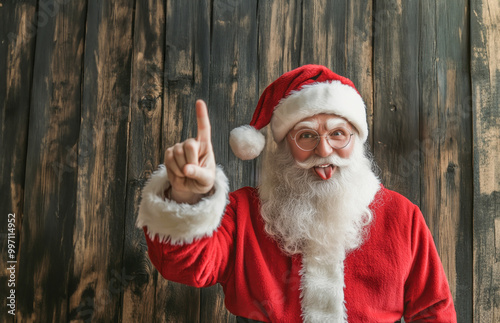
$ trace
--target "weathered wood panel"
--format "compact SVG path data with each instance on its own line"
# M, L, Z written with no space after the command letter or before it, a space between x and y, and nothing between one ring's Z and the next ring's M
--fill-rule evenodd
M451 292L454 297L457 314L461 321L472 321L471 287L472 253L471 245L472 241L472 189L470 185L472 181L472 160L470 139L472 135L470 107L470 92L468 42L468 9L467 1L457 1L452 4L446 2L420 1L419 24L427 27L421 29L419 41L419 58L418 63L419 79L420 133L419 141L411 144L414 150L410 156L410 163L417 162L413 157L420 158L421 171L420 200L419 204L433 236L450 284Z
M147 178L156 170L162 159L161 141L163 94L163 84L165 29L165 6L162 0L136 1L134 24L134 34L130 98L130 106L131 112L127 175L127 194L124 257L124 266L126 274L132 278L129 284L123 285L122 322L155 322L155 308L163 308L165 304L156 304L156 284L158 273L151 263L147 255L147 248L143 232L135 227L135 222L142 188Z
M417 1L376 0L374 6L374 78L373 147L375 159L382 171L381 175L382 181L388 188L398 191L417 204L420 200L420 179L418 150L415 154L415 140L419 138L418 66L418 32L420 28L418 21L419 10Z
M346 37L345 29L346 25L347 1L343 0L337 1L320 0L316 1L303 1L303 27L301 53L301 65L308 64L316 64L325 65L338 74L345 75L346 69Z
M124 239L127 172L127 156L129 125L130 77L132 45L132 28L134 1L125 0L109 2L104 2L92 0L88 2L84 54L84 82L82 90L82 98L80 136L78 144L78 175L76 205L76 218L72 242L74 250L73 266L70 272L69 303L70 321L116 322L121 320L121 297L123 286L134 279L126 272L122 262Z
M499 169L500 161L500 52L500 2L493 0L472 0L471 5L471 60L473 119L474 131L473 135L474 177L474 240L473 246L474 254L474 293L473 297L475 322L498 322L500 318L500 173Z
M209 107L210 117L217 128L217 132L213 136L214 151L217 163L224 165L229 179L231 189L254 184L255 179L254 168L255 162L242 162L234 156L228 144L229 133L233 128L242 124L247 124L257 104L259 96L257 80L258 65L257 46L258 42L257 23L257 1L215 0L213 6L211 45L210 84L210 103Z
M10 277L11 273L6 269L11 265L15 265L17 275L19 271L19 264L7 262L18 260L22 221L24 212L23 208L26 159L26 150L28 138L28 127L30 103L31 98L29 94L31 89L36 31L35 21L36 1L4 1L0 7L0 135L0 201L0 210L1 214L0 233L0 300L0 322L13 322L15 317L7 312L11 310L15 313L15 309L7 306L7 297L11 297L12 282ZM14 258L8 258L9 244L12 236L8 226L8 214L15 214L14 249ZM17 280L16 285L21 281Z
M360 94L363 98L366 105L366 109L369 132L369 139L370 147L373 147L373 71L373 3L370 1L348 1L346 9L346 20L345 31L346 35L345 46L345 76L352 80Z
M48 2L44 11L38 10L36 47L31 98L28 146L27 155L23 225L19 256L18 293L18 320L25 322L56 322L67 316L67 294L69 274L73 255L72 234L75 222L76 188L77 177L76 166L76 152L79 132L81 92L80 94L86 2L73 3L63 7L53 2Z
M270 1L260 1L258 8L258 66L255 67L258 72L258 93L261 94L268 85L281 75L299 66L300 62L301 29L302 19L302 6L299 0L284 2L280 0L274 0ZM250 107L243 121L247 125L251 119L253 112Z

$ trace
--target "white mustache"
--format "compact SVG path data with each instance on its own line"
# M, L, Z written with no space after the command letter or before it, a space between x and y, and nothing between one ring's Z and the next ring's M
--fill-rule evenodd
M326 157L322 157L312 156L306 160L302 162L296 161L297 166L304 169L309 169L316 166L322 165L331 164L335 166L342 167L348 166L352 161L350 158L342 158L338 156L334 155L333 155Z

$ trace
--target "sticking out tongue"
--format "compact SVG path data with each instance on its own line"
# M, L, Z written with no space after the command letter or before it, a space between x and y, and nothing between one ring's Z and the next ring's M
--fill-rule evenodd
M326 180L330 179L332 175L334 170L333 167L335 166L331 165L329 165L325 167L321 167L317 166L313 168L316 173L321 179Z

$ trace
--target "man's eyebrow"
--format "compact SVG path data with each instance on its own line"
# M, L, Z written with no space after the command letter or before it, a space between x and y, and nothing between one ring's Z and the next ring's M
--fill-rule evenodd
M343 126L348 127L348 123L344 119L340 119L341 118L337 119L330 119L326 121L326 125L329 130L334 128L336 127Z
M319 123L316 121L303 121L296 124L293 129L295 130L305 128L318 129L319 127Z

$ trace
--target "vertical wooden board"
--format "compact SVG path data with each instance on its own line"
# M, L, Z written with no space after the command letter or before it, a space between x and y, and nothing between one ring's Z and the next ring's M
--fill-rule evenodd
M366 110L369 133L369 138L370 146L373 147L373 50L373 5L372 1L350 1L347 3L345 52L345 76L351 79L361 95L366 105Z
M375 21L374 38L374 101L373 124L374 151L375 159L380 167L382 181L387 188L395 190L409 198L413 202L418 203L420 199L418 142L419 134L418 67L418 1L376 0L374 8L374 17L380 17Z
M255 161L243 162L235 157L231 151L228 142L230 130L242 124L248 124L248 117L254 110L259 97L257 79L258 75L257 44L257 1L243 1L231 0L221 1L215 0L213 6L211 45L210 85L210 93L209 112L214 130L212 134L215 155L217 163L224 165L225 171L228 176L232 190L248 185L253 185L255 177ZM227 312L223 306L223 295L220 286L202 290L201 309L201 322L217 322L234 321L234 317Z
M318 64L323 65L329 68L334 72L341 75L345 75L346 71L346 31L347 1L343 0L334 1L324 0L318 0L314 1L303 1L303 21L302 25L303 29L301 51L301 65L308 64Z
M130 76L132 44L132 28L134 1L128 0L105 2L91 0L88 4L85 41L84 64L84 82L82 90L81 127L78 148L78 175L76 209L77 213L73 235L74 259L70 273L69 301L70 321L116 322L121 320L121 313L120 309L123 286L132 282L135 277L127 273L122 263L124 241L127 152L129 126Z
M472 320L472 202L472 165L471 142L472 135L470 105L470 78L468 54L468 6L466 1L457 1L451 5L444 2L420 1L420 21L421 29L419 62L420 88L420 130L419 153L421 160L421 209L432 233L448 279L459 318L466 321Z
M442 91L438 90L438 83L445 83L440 85L446 89L446 79L438 77L438 61L443 60L445 65L448 58L443 54L439 54L437 48L437 35L438 23L436 2L431 0L421 2L419 10L419 24L426 26L420 30L419 42L420 42L418 67L419 77L420 123L420 137L414 140L414 152L410 155L415 158L415 162L421 161L421 200L419 204L429 227L433 233L438 228L440 212L440 195L442 176L438 161L440 159L441 147L444 143L444 129L446 102L442 103Z
M260 95L267 86L284 73L289 71L299 66L300 62L300 52L302 16L302 7L301 2L297 0L286 2L279 0L274 0L270 1L260 1L258 8L258 55L259 59L258 64L258 91ZM251 119L253 113L252 109L248 109L247 124Z
M200 310L200 293L199 289L166 280L159 275L158 276L157 290L156 297L155 322L199 322Z
M45 6L38 9L37 39L31 99L28 146L27 155L23 225L19 255L18 288L17 300L18 308L17 319L23 322L54 322L65 321L67 317L67 291L71 259L73 255L72 234L75 221L76 184L77 178L76 161L80 116L81 81L85 12L86 2L73 3L62 6L55 2L46 2Z
M15 308L7 306L7 297L11 297L12 283L16 283L12 278L7 268L15 264L19 268L15 263L7 263L18 259L21 228L23 213L24 185L30 102L30 96L32 73L36 35L36 27L33 26L35 19L36 1L13 1L3 2L0 8L0 70L0 120L0 149L1 153L0 172L0 212L2 220L0 224L0 249L1 253L0 262L0 299L4 300L0 304L0 322L14 322L15 315L9 314L8 310L15 314ZM15 226L13 231L8 226L8 214L14 214ZM14 254L9 254L9 249L14 250ZM14 233L15 238L13 239L9 233Z
M195 99L203 99L208 102L210 47L210 1L193 1L186 3L172 0L166 2L166 21L165 28L166 36L164 82L164 104L162 142L163 143L161 159L163 163L163 152L169 147L190 137L196 136L197 126L195 108ZM156 302L156 320L164 322L198 322L200 315L200 290L195 288L172 282L168 282L159 276L157 285Z
M163 140L163 150L179 142L196 136L197 128L195 105L196 99L202 99L208 102L210 51L210 2L206 0L195 2L183 3L173 0L167 1L165 65L164 79L165 85L165 104Z
M162 161L161 142L164 56L165 32L165 9L164 2L160 0L136 1L134 24L132 70L130 95L131 99L131 117L128 154L126 220L125 228L124 265L126 274L132 278L129 284L123 284L123 303L121 309L123 322L153 322L155 317L155 308L165 304L156 304L156 281L158 274L147 256L147 248L143 231L135 227L141 191L147 179Z
M208 322L235 323L236 323L236 317L226 310L224 303L224 296L222 288L219 284L215 286L203 289L201 293L201 304L200 321L201 323Z
M216 131L212 133L216 161L225 166L225 171L229 179L231 190L254 184L255 174L255 161L242 162L232 152L229 146L229 134L232 129L243 124L249 124L248 116L252 115L259 99L258 84L258 70L257 47L258 42L257 25L257 1L246 1L232 0L220 1L216 0L213 4L211 47L210 84L210 116Z
M474 234L473 249L474 267L473 271L474 277L474 321L482 323L491 322L496 322L500 320L500 184L500 173L499 169L500 161L500 108L500 45L498 41L500 37L500 5L498 1L490 0L472 0L471 5L471 59L472 81L473 120L474 192L474 213L473 220Z

